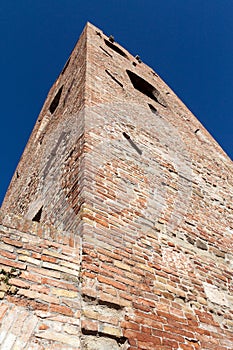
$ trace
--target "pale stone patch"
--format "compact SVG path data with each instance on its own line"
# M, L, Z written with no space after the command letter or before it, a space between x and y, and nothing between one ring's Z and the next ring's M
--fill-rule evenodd
M96 338L98 337L90 336L86 336L82 344L82 350L127 350L129 347L129 345L127 341L125 344L119 344L113 339L102 337Z
M3 319L2 324L0 328L0 348L5 350L16 349L22 349L26 346L29 339L33 333L38 321L37 317L29 312L25 311L25 309L21 307L16 306L9 310Z
M219 305L230 307L230 304L228 300L227 295L225 291L221 290L215 286L211 284L204 282L203 284L205 293L208 299L212 302Z

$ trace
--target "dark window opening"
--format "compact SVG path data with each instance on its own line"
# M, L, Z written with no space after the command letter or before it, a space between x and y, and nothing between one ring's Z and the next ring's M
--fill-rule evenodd
M200 132L200 129L196 129L194 132L196 135L199 130Z
M98 31L96 31L96 35L98 35L101 39L102 37L102 36L100 32Z
M111 34L109 37L109 41L113 43L114 42L114 38Z
M100 49L107 55L112 58L112 55L106 50L101 46L100 45Z
M61 74L63 75L69 64L70 60L70 57L65 64L65 65L62 70Z
M98 337L108 338L116 340L117 343L119 344L123 344L123 350L125 348L128 348L128 338L127 338L123 336L119 337L115 335L109 334L110 333L99 332L95 330L93 330L87 329L83 327L82 329L81 327L81 331L83 335L86 335ZM125 343L126 345L126 347L124 345Z
M158 114L158 111L157 110L153 105L149 104L148 105L152 113L157 114Z
M120 48L109 41L105 39L104 40L106 45L119 54L125 58L129 59L128 58L128 57L123 50L120 49Z
M123 136L128 140L130 139L130 137L127 133L123 132Z
M41 219L42 212L43 206L42 206L34 217L33 217L32 221L37 222L39 223Z
M104 71L119 85L123 88L123 84L118 80L107 70Z
M44 138L44 133L45 135L44 131L42 135L41 133L41 136L39 138L39 143L41 146Z
M166 105L158 90L148 82L136 74L128 70L126 70L127 73L131 81L131 82L135 89L136 89L139 91L164 107L166 107Z
M124 132L122 133L124 137L128 140L129 143L135 150L139 155L142 155L142 151L134 142L127 133Z
M52 114L54 113L59 103L63 87L62 85L60 89L59 89L52 102L50 105L49 110L51 113Z
M151 71L152 75L158 77L158 73L157 75L154 71Z
M142 63L141 59L139 55L136 55L135 58L138 62L138 63Z

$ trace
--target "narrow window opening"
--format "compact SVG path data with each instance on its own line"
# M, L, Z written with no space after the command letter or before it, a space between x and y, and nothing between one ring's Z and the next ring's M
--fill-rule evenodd
M96 35L98 35L101 39L102 37L102 36L100 32L98 31L96 31Z
M142 155L142 151L141 150L134 142L130 137L130 135L129 135L125 132L122 133L124 137L128 140L129 144L134 148L139 155Z
M142 63L141 59L139 55L136 55L135 58L138 62L138 63Z
M123 88L123 84L118 80L107 70L104 71L119 85Z
M120 48L109 41L105 39L104 40L106 45L113 50L125 58L129 59L128 58L128 57L123 50L120 49Z
M52 102L50 105L49 110L51 113L52 114L54 113L59 103L63 87L62 85L60 89L59 89Z
M153 105L149 104L148 105L152 113L157 114L158 114L158 111L157 110Z
M39 223L41 219L42 212L43 206L42 206L33 218L32 221L37 222Z
M127 73L134 88L138 90L139 91L164 107L166 107L166 105L158 90L148 82L136 74L128 70L126 70Z
M196 129L194 133L197 134L197 132L201 129Z
M61 74L63 75L67 68L70 62L70 57L65 64L62 70Z
M114 339L118 344L122 344L123 346L123 349L128 349L129 347L128 338L124 337L125 336L118 337L118 336L107 333L101 332L97 332L99 331L87 329L83 327L81 330L82 334L85 335L94 336L97 338L101 337L106 338ZM126 348L124 345L124 344L126 344ZM116 348L115 345L114 348ZM122 346L119 347L122 348Z
M39 143L41 146L44 138L44 132L39 138Z
M157 75L154 71L151 71L152 75L158 77L158 73Z
M130 139L130 137L127 133L123 132L123 136L128 140Z
M112 58L112 55L106 50L101 46L100 45L100 49L107 55Z
M112 55L106 50L101 46L100 45L101 50L107 55L112 58Z

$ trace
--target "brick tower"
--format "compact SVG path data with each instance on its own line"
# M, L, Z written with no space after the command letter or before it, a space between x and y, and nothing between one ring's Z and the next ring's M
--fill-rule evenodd
M232 162L199 122L172 91L152 69L124 49L110 37L105 36L102 31L88 23L65 66L49 93L9 187L0 212L1 224L0 262L1 266L0 349L80 349L95 350L208 349L229 350L233 348L233 323L232 266L233 262L232 245L233 224L232 201L233 193Z

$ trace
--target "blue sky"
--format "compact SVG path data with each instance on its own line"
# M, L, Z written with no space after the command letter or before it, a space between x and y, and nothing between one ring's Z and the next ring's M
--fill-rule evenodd
M80 1L76 0L0 0L0 13L1 83L0 87L1 103L0 173L0 203L3 197L47 94L51 86L61 70L87 21L93 23L108 35L112 34L118 42L133 54L137 54L161 76L198 118L231 158L233 158L233 47L233 0L117 0Z

